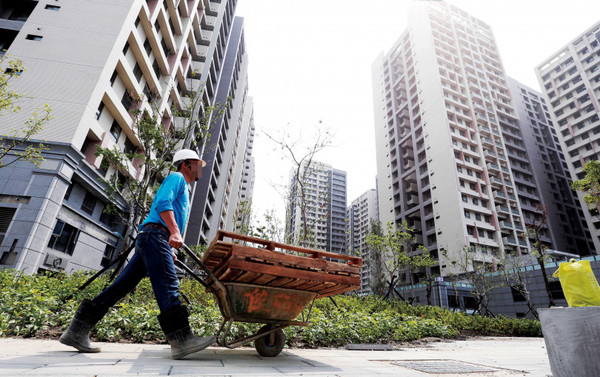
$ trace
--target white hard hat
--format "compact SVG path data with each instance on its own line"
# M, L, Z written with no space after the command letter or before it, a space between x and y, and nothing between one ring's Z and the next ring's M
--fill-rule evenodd
M206 164L207 163L200 159L200 158L196 152L190 149L183 149L178 151L174 154L173 161L173 165L176 165L177 163L178 162L186 160L199 160L203 168Z

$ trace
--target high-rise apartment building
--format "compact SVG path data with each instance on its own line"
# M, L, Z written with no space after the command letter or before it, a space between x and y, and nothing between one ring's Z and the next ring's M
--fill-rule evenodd
M300 182L295 178L295 172L291 172L289 195L286 213L286 240L291 243L326 251L343 254L346 252L346 172L334 168L330 165L313 160L309 167L305 162L299 170ZM304 242L300 241L306 238L308 240Z
M509 159L503 128L518 126L518 118L510 93L507 80L491 29L487 24L451 4L437 2L414 2L409 17L409 26L389 52L378 57L373 65L374 98L380 219L382 223L407 221L409 227L416 231L415 243L424 245L440 263L432 271L443 276L462 269L454 264L468 249L473 263L492 263L505 256L507 252L528 253L530 249L529 241L524 235L525 224Z
M536 67L536 73L550 112L554 127L564 153L569 171L573 180L583 178L585 174L582 169L587 161L599 161L600 140L600 21L589 28ZM596 212L591 213L583 200L584 193L578 192L578 196L589 231L589 235L592 239L596 255L600 250L600 218Z
M235 173L244 163L251 119L252 106L247 97L247 60L244 44L242 19L234 17L236 0L155 1L127 0L112 1L62 0L3 2L0 7L0 44L11 58L19 58L26 69L14 82L13 90L27 94L30 98L22 102L22 112L3 116L0 133L5 134L10 127L20 128L33 109L47 102L53 110L53 118L36 137L50 147L40 167L22 162L0 169L0 237L0 265L34 273L41 270L62 270L95 269L108 263L123 243L123 226L117 219L102 212L109 201L101 181L117 174L139 177L144 173L135 161L129 161L127 171L117 172L103 165L101 157L95 155L97 145L127 152L141 150L143 145L135 130L131 109L150 109L150 97L166 129L177 128L183 121L172 108L205 114L208 105L227 104L222 118L213 123L210 139L204 148L194 143L192 134L184 146L196 148L207 162L200 183L193 185L192 216L185 237L186 243L193 244L208 238L236 206L236 197L229 196L240 179ZM185 94L200 93L203 102L191 110ZM117 202L121 209L126 210L124 203Z
M354 200L347 209L347 225L346 238L347 252L353 255L357 255L364 259L362 261L367 261L369 257L369 249L367 243L367 237L371 229L371 221L379 221L378 210L377 192L376 189L370 189ZM367 293L371 292L370 283L371 276L369 263L364 262L361 271L361 293Z
M541 241L550 249L565 252L571 254L588 255L594 250L584 218L580 216L581 210L580 203L569 186L570 176L546 103L539 92L509 77L508 83L519 119L518 128L510 124L501 124L503 134L517 193L526 225L530 228L540 224L543 209L547 215L545 226L541 230ZM508 211L507 207L498 207L498 211ZM531 233L530 241L535 242Z

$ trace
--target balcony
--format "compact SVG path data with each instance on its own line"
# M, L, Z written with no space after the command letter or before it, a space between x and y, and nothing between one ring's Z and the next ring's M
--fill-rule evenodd
M503 192L499 191L494 191L493 194L494 199L499 199L506 200L506 196Z
M500 205L495 207L497 208L496 209L497 213L509 214L509 210L508 207Z
M488 161L487 166L488 170L491 171L495 171L499 172L500 168L497 164L489 162Z
M502 240L504 245L508 245L517 246L517 242L515 238L513 237L503 237Z

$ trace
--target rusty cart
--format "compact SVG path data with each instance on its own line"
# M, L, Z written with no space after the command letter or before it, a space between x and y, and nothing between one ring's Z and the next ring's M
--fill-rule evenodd
M204 274L202 277L180 261L175 262L214 295L222 315L223 320L216 335L218 345L233 349L254 341L257 352L262 356L271 357L277 356L283 348L285 341L285 336L282 330L289 326L308 326L308 321L315 298L326 297L360 288L359 274L362 263L361 258L298 247L224 231L219 231L201 259L194 252L184 245L182 249L197 265ZM232 322L247 322L264 324L255 335L232 340L228 340Z

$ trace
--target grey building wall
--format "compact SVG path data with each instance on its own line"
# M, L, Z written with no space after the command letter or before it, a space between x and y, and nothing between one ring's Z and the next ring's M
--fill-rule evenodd
M243 60L238 56L228 70L223 69L236 2L199 0L180 2L169 0L150 2L139 0L113 1L65 0L58 3L52 1L24 2L7 2L0 4L0 40L11 56L22 60L26 69L11 86L18 92L25 92L30 97L21 103L22 112L3 116L0 133L6 133L10 127L19 128L36 107L48 103L53 110L51 120L32 142L43 142L51 149L43 153L45 160L39 168L22 162L0 169L0 238L0 267L17 268L29 273L45 270L61 270L98 269L109 262L128 241L123 239L125 229L119 219L102 212L109 201L101 181L114 175L114 170L103 167L101 158L94 155L96 145L124 150L142 148L133 126L134 120L129 113L131 96L139 98L132 104L142 109L150 109L149 97L154 97L165 126L176 127L181 120L174 116L171 107L184 108L186 103L185 93L206 88L202 93L204 101L197 110L201 112L217 101L217 88L224 86L223 95L234 97L227 111L227 117L237 119L245 95L240 95L238 82L226 75L242 76L240 81L245 83L245 68L240 70ZM126 174L135 178L143 174L135 161L128 161ZM34 2L26 15L14 21L14 8ZM117 209L125 210L124 201L116 201ZM213 205L221 207L227 198L222 198ZM3 31L15 29L18 33L8 34ZM226 191L222 186L215 186L221 193ZM237 47L242 34L239 28Z
M542 94L509 77L509 87L520 119L518 126L503 130L507 141L508 153L519 199L527 227L528 226L540 223L540 210L547 209L548 216L547 223L542 239L548 248L581 255L592 254L593 244L590 238L585 235L590 233L584 220L579 214L581 210L580 204L569 185L571 178L549 112Z
M473 312L477 309L477 302L472 294L472 286L464 281L440 280L434 283L430 298L432 305L446 307L451 310ZM518 317L535 318L534 314L530 311L524 298L511 287L500 274L495 273L490 276L497 288L490 292L489 310L494 315L503 315L511 317ZM549 301L539 265L532 264L522 268L527 284L527 288L530 292L532 303L535 309L549 307ZM549 277L552 296L557 306L568 306L558 278L551 277L562 261L546 263L545 267ZM398 287L399 291L407 301L413 299L415 303L427 304L427 293L425 284L418 284L413 287L409 286ZM582 258L582 260L589 260L596 279L600 281L600 257L596 255Z

